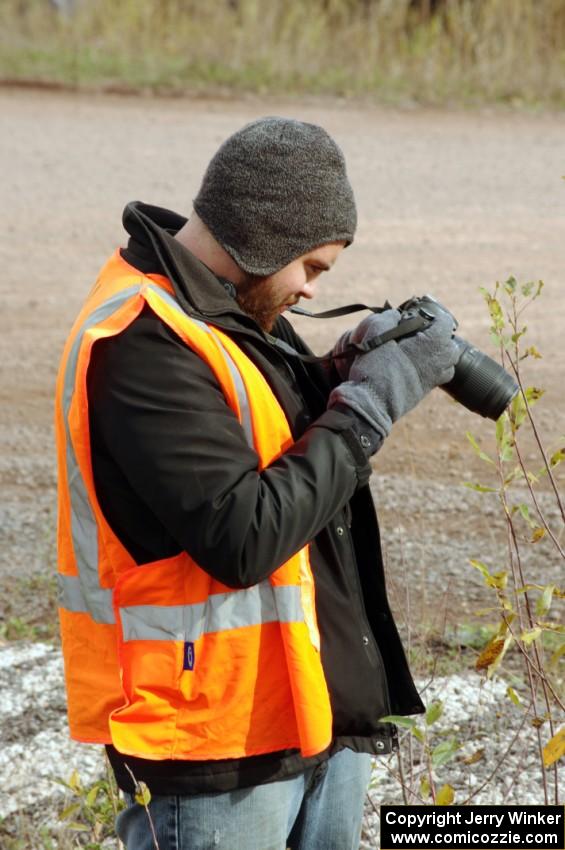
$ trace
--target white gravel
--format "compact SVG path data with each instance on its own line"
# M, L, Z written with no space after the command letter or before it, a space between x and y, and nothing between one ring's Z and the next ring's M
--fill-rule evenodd
M431 749L444 740L454 738L460 746L453 759L432 772L436 789L445 784L451 785L455 792L454 804L462 804L468 800L473 804L494 805L505 804L544 804L543 782L539 759L537 733L528 716L523 724L524 712L511 701L507 693L508 683L500 678L488 680L473 672L466 674L437 678L427 686L422 680L417 682L427 705L436 699L443 702L443 715L428 729ZM379 847L379 822L378 807L383 804L398 805L404 802L399 779L398 755L375 760L373 776L365 811L362 850L374 850ZM428 773L420 744L413 739L413 779L410 783L408 740L410 734L407 730L401 736L404 782L408 786L407 801L411 804L432 803L431 799L423 800L419 797L420 778ZM484 751L480 760L470 766L463 761L480 750ZM545 724L540 731L543 744L551 737ZM561 789L565 778L565 766L562 762L558 773ZM550 793L554 774L546 773ZM422 729L426 725L422 717L417 723ZM410 796L410 788L419 796Z
M47 644L21 642L0 647L0 729L2 744L0 751L0 817L5 817L32 804L36 807L52 799L56 807L64 789L53 780L57 778L67 780L76 768L85 784L90 782L104 771L101 747L76 744L69 739L65 714L63 668L60 650Z

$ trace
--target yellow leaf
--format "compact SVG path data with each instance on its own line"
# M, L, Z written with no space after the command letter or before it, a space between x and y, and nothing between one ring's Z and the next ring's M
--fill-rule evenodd
M76 768L72 773L69 779L68 784L71 789L76 793L80 793L81 789L80 777Z
M505 635L508 637L509 628L510 624L514 621L516 615L513 613L500 621L498 629L498 636L501 637Z
M478 671L486 669L492 665L502 653L505 644L505 640L500 638L493 638L481 653L475 664L475 667Z
M462 482L464 486L481 493L493 493L498 492L496 488L494 488L477 483L470 482L466 481L467 482Z
M90 826L76 822L68 822L68 828L74 831L79 832L90 832Z
M558 634L565 634L565 624L556 623L547 621L539 621L539 625L542 629L547 631L551 631Z
M474 764L483 759L485 750L484 748L480 748L462 760L464 764L469 765Z
M495 463L491 457L481 449L477 442L470 432L466 432L466 435L473 448L479 457L481 459L495 466Z
M542 595L536 602L536 615L541 616L546 615L551 606L553 594L555 589L555 585L546 585Z
M540 541L546 534L546 529L539 527L534 530L531 539L531 543L536 543Z
M411 731L413 735L420 743L424 743L425 741L425 735L422 731L418 726L414 726Z
M140 805L144 806L144 807L148 806L151 800L151 793L148 787L145 782L139 781L137 784L135 796L135 801Z
M469 563L474 567L480 571L487 586L499 589L503 589L507 586L508 575L508 571L501 571L491 574L487 566L483 563L475 559L470 559Z
M507 586L508 578L508 571L501 571L491 575L491 580L486 583L495 588L499 589L503 589Z
M532 386L531 387L527 387L524 394L526 398L530 405L532 405L540 399L544 394L546 390Z
M520 637L523 642L528 645L534 642L542 633L542 629L538 627L525 631L521 633Z
M446 784L441 787L436 796L436 805L450 805L454 802L455 794L453 787Z
M59 815L59 820L67 820L75 814L80 808L80 802L74 803L66 807Z
M542 590L543 586L535 584L526 584L515 588L515 593L523 593L527 592L531 590Z
M94 804L100 788L98 785L94 785L87 794L85 798L85 802L87 806L92 807Z
M438 720L443 712L443 705L441 701L438 700L431 703L428 707L426 712L425 719L427 725L431 725Z
M562 727L550 740L543 749L543 759L545 767L548 767L562 757L565 753L565 727Z
M517 706L521 706L521 701L519 696L515 690L510 685L506 692L511 701Z

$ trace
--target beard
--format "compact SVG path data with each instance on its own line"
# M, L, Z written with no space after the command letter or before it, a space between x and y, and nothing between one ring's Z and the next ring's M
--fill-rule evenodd
M280 296L276 294L275 287L268 278L254 275L247 275L244 281L237 285L236 301L244 312L252 318L261 327L263 331L270 332L285 302L280 300Z

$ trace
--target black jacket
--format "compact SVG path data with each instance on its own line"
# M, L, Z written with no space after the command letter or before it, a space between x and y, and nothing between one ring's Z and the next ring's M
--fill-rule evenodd
M256 454L250 447L210 368L147 307L122 334L96 343L87 377L94 478L100 504L110 525L139 565L185 551L216 578L231 587L245 587L261 581L310 540L323 666L330 693L334 722L334 742L327 752L306 761L295 751L217 762L153 761L121 756L112 746L107 749L121 788L131 790L131 781L122 764L127 761L138 780L146 781L153 793L194 793L248 786L292 775L346 746L358 751L385 754L395 745L395 728L378 720L384 715L417 713L423 710L387 603L377 521L367 481L371 471L349 416L325 408L330 387L324 370L279 351L276 338L304 353L309 351L284 318L278 319L271 338L242 312L220 280L172 237L186 220L174 213L141 204L129 204L123 219L131 239L122 257L144 273L165 273L173 283L177 297L187 312L226 331L262 371L285 412L296 441L290 450L259 474Z

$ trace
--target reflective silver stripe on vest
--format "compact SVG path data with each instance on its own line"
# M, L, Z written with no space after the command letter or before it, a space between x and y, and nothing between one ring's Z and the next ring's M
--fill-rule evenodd
M72 541L78 570L78 576L58 575L59 606L69 611L89 613L97 623L115 623L111 590L100 587L98 565L98 537L96 520L76 457L70 434L69 417L75 389L78 358L85 333L117 311L126 301L141 291L142 285L134 285L120 292L103 303L92 312L78 332L70 349L63 384L63 397L62 401L66 438L67 479L70 499ZM243 381L234 361L216 337L233 378L242 415L242 424L249 446L254 447L249 402ZM169 292L151 284L151 289L178 312L184 320L192 321L205 332L211 333L206 324L187 315Z
M84 595L79 576L71 576L58 573L58 606L74 613L90 613L97 622L106 623L114 623L112 590L99 587L89 590L89 605ZM103 612L104 620L92 612Z
M254 449L253 432L251 418L250 406L244 383L238 367L223 345L220 339L214 334L215 340L219 346L225 359L233 379L239 403L242 419L241 423L249 446ZM155 293L177 311L185 319L189 319L201 329L207 333L211 333L210 329L205 323L186 314L175 298L166 291L154 285L150 285L148 288L152 289Z
M112 297L98 307L86 320L74 339L68 358L63 386L63 411L65 423L66 442L67 478L69 491L71 514L71 532L79 576L59 576L59 600L61 607L74 612L88 612L98 623L115 623L115 618L112 606L111 591L101 588L99 581L97 524L84 481L77 462L70 434L69 417L75 388L78 357L85 333L91 328L108 318L128 300L140 291L141 286L132 286Z
M195 641L205 634L273 622L303 622L304 618L299 586L271 586L268 580L250 588L223 594L212 594L205 603L173 606L152 606L144 605L124 607L120 611L124 641L142 640L169 641Z

